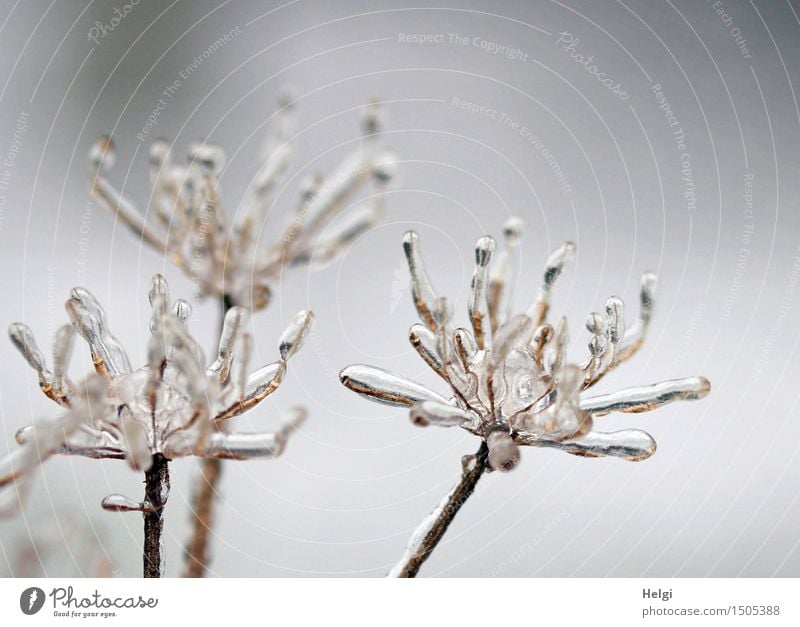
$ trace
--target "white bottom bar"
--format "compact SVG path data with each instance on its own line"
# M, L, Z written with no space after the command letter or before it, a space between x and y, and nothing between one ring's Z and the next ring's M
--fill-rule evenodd
M618 625L726 624L737 625L798 625L798 579L419 579L415 581L371 579L240 579L194 580L83 579L67 580L4 579L0 585L0 625L45 625L88 624L149 626L174 624L225 625L235 624L384 626L435 625L556 625L575 624ZM22 608L33 609L42 605L35 615L26 616Z

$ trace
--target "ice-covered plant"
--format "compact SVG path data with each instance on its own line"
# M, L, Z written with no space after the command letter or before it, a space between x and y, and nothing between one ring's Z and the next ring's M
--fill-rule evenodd
M187 164L172 161L168 141L156 140L149 149L151 193L145 214L107 177L114 161L114 145L110 137L103 137L92 147L89 157L90 192L93 197L133 231L135 235L193 279L200 295L218 298L223 314L233 305L243 305L255 311L268 305L274 284L287 270L306 265L317 268L333 260L352 242L380 221L384 212L384 188L394 174L397 162L393 154L379 147L380 129L378 105L374 102L366 105L361 143L326 177L316 173L306 180L288 222L271 244L262 245L265 219L274 210L279 184L290 163L295 126L294 103L286 96L272 118L254 176L235 212L227 210L223 201L218 179L226 165L222 147L199 141L190 147ZM193 501L193 529L186 548L186 577L203 576L210 560L209 543L215 501L222 469L219 458L204 461ZM363 202L357 203L358 194L369 187L370 180L374 187Z
M41 391L65 410L56 420L38 423L17 432L18 448L0 462L0 486L11 505L17 505L29 488L31 470L53 454L76 455L97 459L123 459L145 477L145 494L142 500L116 494L106 497L101 504L108 511L140 511L144 518L143 564L145 577L160 577L165 566L162 542L163 514L169 493L169 461L187 456L244 460L280 456L289 437L304 419L304 410L295 408L279 432L227 433L218 428L228 420L253 408L281 384L289 358L300 348L314 318L310 311L301 311L280 338L279 359L251 373L249 369L252 338L245 328L249 310L235 305L226 314L216 357L208 366L202 349L186 328L192 311L188 302L180 298L171 305L166 280L159 274L152 279L149 295L152 311L146 365L134 370L125 351L109 331L104 310L86 289L75 287L65 305L72 323L59 328L53 345L53 369L49 370L29 328L20 322L10 325L9 337L38 375ZM75 332L87 342L96 372L75 383L67 373Z
M486 470L510 471L520 460L520 446L547 447L586 457L612 456L633 461L645 460L655 452L656 443L647 432L631 428L609 433L594 429L595 419L612 412L638 413L675 401L700 399L710 391L710 384L704 377L690 377L591 397L586 391L639 350L651 319L656 277L649 273L642 275L638 318L626 328L622 299L609 297L603 313L592 312L587 319L589 357L579 365L567 359L568 327L563 317L553 326L547 322L551 289L575 251L574 244L567 242L548 258L539 293L524 313L509 316L511 257L521 235L522 221L513 218L505 226L503 247L495 254L495 240L487 235L477 241L468 307L470 328L453 328L448 300L436 296L423 267L416 232L405 234L403 245L409 268L414 302L421 321L410 328L409 339L422 358L449 386L444 396L404 377L373 366L351 365L339 374L344 386L368 398L386 404L410 408L410 419L417 426L462 427L482 440L477 453L463 459L462 479L414 533L404 554L389 576L414 577Z
M169 143L165 140L154 140L149 151L151 189L147 213L143 212L112 183L108 176L114 162L115 150L111 137L103 137L92 147L89 157L90 192L97 202L108 209L138 237L194 280L201 296L217 297L228 305L243 305L254 311L265 307L270 301L272 286L287 269L306 265L319 266L332 260L353 241L380 221L384 211L384 187L394 174L395 160L392 154L380 149L377 104L367 105L361 145L347 156L327 178L315 173L306 180L288 223L270 245L261 244L267 214L273 211L280 182L290 160L294 135L293 103L285 100L273 117L255 174L239 206L232 212L226 208L218 180L227 162L222 147L201 141L191 146L186 164L171 160ZM361 204L352 203L356 196L372 180L378 188Z

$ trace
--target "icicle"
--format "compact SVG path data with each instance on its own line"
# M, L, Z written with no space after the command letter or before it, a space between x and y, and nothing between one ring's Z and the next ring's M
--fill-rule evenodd
M707 396L710 391L710 382L703 377L691 377L682 379L670 380L647 386L624 389L613 393L581 399L580 406L582 410L589 412L595 416L600 416L613 412L636 413L649 411L671 402L687 400L698 400Z
M286 329L281 336L279 344L279 349L282 360L287 360L293 356L301 347L309 333L314 319L314 313L308 310L298 312L291 324Z
M348 388L366 397L381 403L397 406L412 406L427 400L435 401L447 405L447 399L411 380L389 372L380 368L362 365L353 365L347 367L340 372L340 380Z
M495 240L487 235L478 240L475 250L475 265L471 283L471 290L468 305L468 311L473 330L475 340L479 349L489 348L491 343L488 321L487 286L488 267L495 247Z
M403 247L410 273L413 299L420 318L431 330L435 331L437 325L434 318L434 313L436 309L436 296L426 275L420 252L418 235L413 231L409 231L404 235Z
M553 286L563 271L564 267L572 260L575 254L575 245L571 242L566 242L549 257L546 263L545 271L542 286L536 299L528 308L527 313L534 321L534 327L539 327L545 322L549 308L550 300L550 294Z

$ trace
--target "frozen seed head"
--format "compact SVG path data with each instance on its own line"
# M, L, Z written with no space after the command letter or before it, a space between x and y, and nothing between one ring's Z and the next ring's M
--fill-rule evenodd
M110 136L102 136L91 147L89 155L89 161L93 169L103 172L112 168L114 164L116 156L115 146L113 141Z
M588 334L589 358L579 365L568 359L569 335L567 320L561 317L555 325L547 322L550 290L576 252L574 245L568 241L546 259L542 289L525 313L512 315L505 306L508 268L496 273L493 264L509 264L508 245L516 245L522 230L521 221L512 219L505 226L503 247L495 254L494 240L486 235L477 241L467 309L471 328L452 328L445 298L435 294L424 268L418 235L411 230L403 236L403 248L410 272L412 293L421 323L413 325L408 337L417 352L448 386L443 395L396 373L366 365L351 365L340 372L341 381L348 388L371 400L408 408L411 422L417 426L461 427L487 442L489 467L503 472L514 468L520 460L519 446L552 448L583 457L611 456L638 462L656 451L652 436L634 429L611 432L596 430L598 419L611 412L635 413L654 409L671 402L702 399L711 388L703 376L674 380L598 396L590 396L588 390L604 376L634 355L640 349L653 307L655 276L649 273L642 275L639 313L635 323L626 329L623 301L615 296L607 300L601 313L591 312L584 323Z
M148 296L152 310L150 323L152 332L147 347L147 363L138 370L131 367L126 352L109 331L105 315L97 301L85 288L74 288L66 306L73 323L59 328L53 344L53 372L49 370L29 328L21 323L12 324L8 334L30 366L37 372L43 392L65 409L57 419L22 428L16 437L19 447L0 463L0 497L15 486L20 496L27 491L32 468L54 454L75 455L97 459L124 459L137 472L148 470L156 454L170 460L187 456L239 459L274 457L283 451L289 437L303 421L306 412L298 407L289 412L287 423L274 432L247 434L218 431L215 425L252 409L280 386L289 359L298 351L314 319L311 311L301 311L283 335L276 351L278 361L251 372L250 363L252 340L246 326L248 312L239 306L231 309L226 317L216 358L209 366L199 344L186 329L192 312L188 301L179 298L170 305L168 284L162 275L155 275L151 282ZM95 372L74 383L66 375L76 333L88 343ZM112 511L147 511L149 504L113 494L103 501L104 509Z
M190 145L186 164L170 158L170 143L159 138L148 147L152 190L136 195L149 202L146 213L114 185L109 175L114 163L113 145L109 137L101 137L89 151L91 196L143 241L194 279L201 295L223 299L256 310L269 306L272 286L287 269L305 266L320 268L342 254L355 240L384 219L386 195L381 192L397 172L398 162L394 154L381 147L377 105L367 106L364 136L361 143L326 178L318 175L301 186L300 195L279 231L266 243L263 231L267 216L275 213L275 203L291 159L295 125L294 98L290 95L280 97L277 111L271 116L261 156L235 213L226 210L219 178L227 163L222 147L203 140ZM357 202L362 194L368 199L362 205Z

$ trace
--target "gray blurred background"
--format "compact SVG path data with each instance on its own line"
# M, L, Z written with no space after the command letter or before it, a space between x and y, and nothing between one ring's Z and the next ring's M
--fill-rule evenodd
M67 320L62 304L77 283L91 289L105 306L112 329L137 363L143 362L149 312L146 295L150 275L164 271L176 296L192 294L192 283L87 199L86 153L99 134L112 133L119 151L113 177L142 205L148 200L147 141L164 135L181 151L203 136L226 147L229 159L221 184L232 211L254 171L265 122L281 89L289 85L300 100L296 158L269 223L277 229L291 209L303 174L333 167L358 137L362 105L372 96L384 103L384 143L401 155L402 173L388 193L389 219L357 242L341 260L317 273L295 272L279 284L273 306L253 318L258 363L275 359L278 334L296 311L310 305L317 314L316 333L294 360L282 389L236 425L241 431L273 428L290 405L308 405L313 416L279 460L226 464L212 570L218 576L380 576L398 559L411 532L458 478L461 457L479 444L464 431L415 428L404 411L366 402L339 386L337 371L349 363L367 361L439 385L407 342L407 329L415 319L399 243L406 228L418 229L434 286L455 301L457 320L464 324L473 244L482 233L498 234L508 215L523 215L529 227L519 253L518 308L534 296L546 255L566 238L578 244L578 258L557 287L553 308L573 323L572 357L584 360L584 316L615 293L635 306L639 274L649 268L660 275L656 315L646 346L634 361L603 381L603 391L701 373L713 382L712 396L701 402L673 405L651 414L610 416L605 426L646 428L658 440L658 454L642 464L580 458L528 448L514 473L486 476L421 574L435 576L800 576L800 485L798 377L800 241L798 207L800 8L786 1L442 2L426 8L410 2L155 2L7 2L0 16L0 230L2 325L24 319L47 351L54 331ZM30 538L48 537L41 574L91 574L86 537L121 577L140 574L141 517L103 512L98 503L109 492L139 495L142 479L120 462L57 458L40 471L24 516L0 523L0 572L20 575ZM9 342L0 342L0 455L10 450L18 427L58 414ZM178 574L189 523L188 499L197 464L185 459L172 464L173 489L167 510L168 573ZM220 37L233 31L227 43L206 56L168 101L145 142L136 139L165 89ZM211 301L196 304L192 330L210 350L216 339L218 306ZM680 148L658 99L661 91L684 134ZM614 83L610 89L574 58L588 57ZM72 359L74 378L89 370L84 349ZM115 8L126 14L111 31ZM412 34L436 36L412 44ZM459 102L487 108L472 113Z

